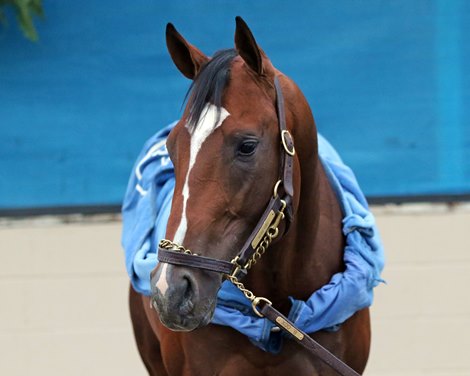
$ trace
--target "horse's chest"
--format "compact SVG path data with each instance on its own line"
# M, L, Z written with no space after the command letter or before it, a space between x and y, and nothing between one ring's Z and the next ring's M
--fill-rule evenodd
M248 375L253 376L278 376L291 374L298 376L330 375L330 370L293 342L287 342L281 354L276 355L264 352L253 345L243 336L225 327L211 326L188 333L172 333L168 338L162 337L161 342L162 357L169 376L219 375L226 376Z

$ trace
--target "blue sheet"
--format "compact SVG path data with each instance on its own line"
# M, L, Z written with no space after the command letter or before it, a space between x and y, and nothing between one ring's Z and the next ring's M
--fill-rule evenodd
M373 300L373 288L382 281L380 275L384 265L383 247L370 209L353 173L343 162L335 150L323 137L319 134L319 152L322 163L332 186L336 193L344 215L343 222L343 231L346 241L344 253L345 271L334 275L328 284L313 293L307 301L302 301L291 298L292 306L289 317L299 328L308 333L324 330L337 330L341 324L359 310L371 305ZM170 211L175 180L173 167L167 153L165 142L168 134L176 123L172 123L149 139L138 157L130 178L122 206L123 221L122 244L124 249L126 266L133 287L141 294L150 295L150 273L157 263L157 246L160 239L164 238L166 226ZM275 353L281 351L284 334L270 331L274 325L267 319L258 317L252 312L250 302L230 282L225 281L218 293L218 299L212 323L231 327L247 336L256 345L264 350Z

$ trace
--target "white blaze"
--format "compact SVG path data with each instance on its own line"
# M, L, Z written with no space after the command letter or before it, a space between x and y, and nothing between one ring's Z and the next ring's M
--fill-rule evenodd
M230 115L226 109L222 107L220 109L220 114L216 106L208 103L204 108L193 132L190 132L188 122L186 125L191 136L190 145L190 157L189 164L182 192L183 198L183 205L181 219L174 236L173 242L183 245L187 229L187 219L186 215L187 201L189 198L189 177L202 145L211 133L221 125L226 118ZM164 264L157 283L156 286L164 296L168 286L166 275L168 265Z

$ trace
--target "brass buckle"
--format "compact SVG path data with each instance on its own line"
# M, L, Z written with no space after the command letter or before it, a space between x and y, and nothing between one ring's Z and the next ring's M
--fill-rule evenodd
M258 304L262 301L269 305L272 305L272 302L269 300L263 297L256 297L252 302L252 308L256 315L257 315L262 318L264 317L258 310L257 308Z
M282 130L281 134L281 138L282 142L285 152L291 156L294 156L295 154L295 149L292 136L288 130ZM288 141L286 140L286 136L287 134L288 138L292 145L292 149L289 149L288 145Z

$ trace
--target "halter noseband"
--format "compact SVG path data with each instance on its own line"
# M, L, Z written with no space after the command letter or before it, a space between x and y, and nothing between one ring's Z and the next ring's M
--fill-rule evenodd
M231 262L198 255L183 247L169 240L163 239L159 242L158 253L158 261L175 265L192 267L225 274L229 280L235 283L246 275L248 269L258 261L271 243L279 234L279 223L287 216L288 222L292 221L293 212L292 208L293 196L293 158L295 151L293 139L286 126L284 100L281 87L277 75L274 80L276 96L276 106L278 117L282 149L281 150L281 167L282 173L273 190L273 195L259 221L236 257ZM284 194L282 199L278 192L282 184Z

